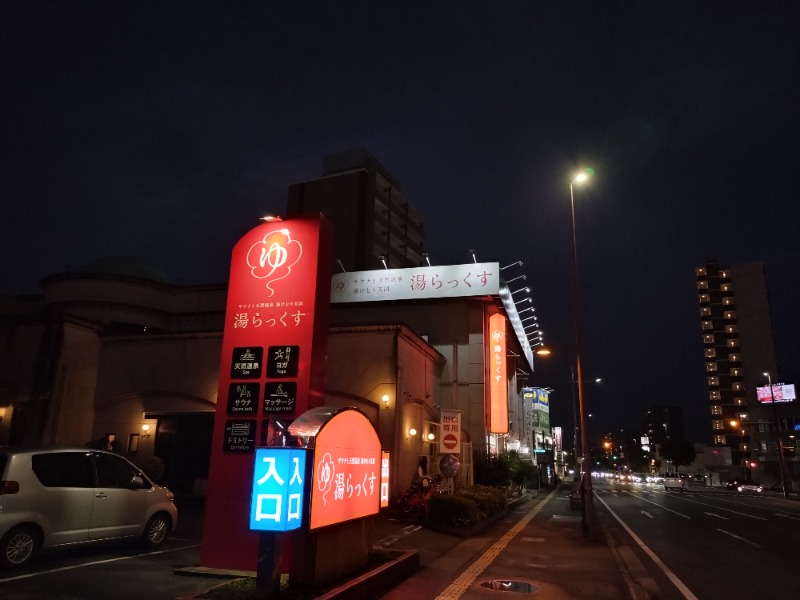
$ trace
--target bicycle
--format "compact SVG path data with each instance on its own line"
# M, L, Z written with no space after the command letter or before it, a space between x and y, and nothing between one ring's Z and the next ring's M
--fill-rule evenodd
M414 481L411 485L398 499L398 504L403 513L408 514L414 512L418 512L425 507L434 493L440 492L442 476L438 475L434 478L426 476L418 481Z

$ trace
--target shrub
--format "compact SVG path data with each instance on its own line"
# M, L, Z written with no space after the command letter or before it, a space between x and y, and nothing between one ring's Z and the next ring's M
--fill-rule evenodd
M477 504L465 496L438 494L431 497L426 510L426 524L435 527L442 527L465 528L473 525L478 522L479 514Z
M511 474L509 458L506 452L499 455L491 455L489 456L477 454L475 461L475 480L480 484L488 486L492 486L503 487L507 486L511 479Z
M484 519L502 511L505 507L506 501L504 493L500 489L480 484L476 485L459 488L455 495L466 499L474 503L477 508L480 519Z
M164 473L165 469L164 463L161 458L154 456L148 456L144 457L135 457L130 460L137 466L154 482L158 483Z

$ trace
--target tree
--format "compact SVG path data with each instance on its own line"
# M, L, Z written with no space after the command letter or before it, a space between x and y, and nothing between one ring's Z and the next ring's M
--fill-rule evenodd
M683 466L687 466L693 463L696 458L696 452L693 444L687 441L669 440L660 446L660 453L663 458L671 463L676 467Z

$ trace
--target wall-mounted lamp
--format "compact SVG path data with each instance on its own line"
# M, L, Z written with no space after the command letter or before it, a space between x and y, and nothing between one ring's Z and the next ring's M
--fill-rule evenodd
M433 432L429 432L427 435L427 437L428 441L432 441L435 439L435 435Z
M142 437L148 437L151 435L150 430L150 425L148 424L143 424L141 430L142 428Z
M381 398L382 401L387 409L389 408L390 396L387 394L383 394Z
M409 436L412 437L416 436L417 432L417 430L416 429L412 427L413 428L409 428L408 433Z

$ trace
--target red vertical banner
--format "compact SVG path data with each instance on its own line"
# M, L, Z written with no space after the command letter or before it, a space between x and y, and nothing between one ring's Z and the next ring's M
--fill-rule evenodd
M506 333L506 317L498 312L490 316L489 320L488 335L486 347L486 357L489 381L488 391L489 413L489 433L508 433L508 393L507 370Z
M222 347L221 363L200 560L202 567L255 570L258 557L258 533L249 531L250 498L256 446L279 445L289 423L311 407L323 405L332 265L332 226L320 215L262 224L245 234L233 248Z

